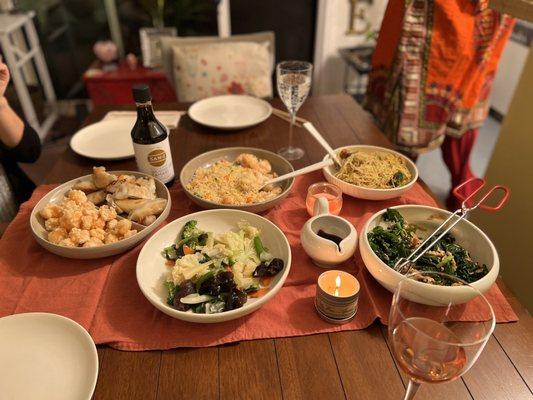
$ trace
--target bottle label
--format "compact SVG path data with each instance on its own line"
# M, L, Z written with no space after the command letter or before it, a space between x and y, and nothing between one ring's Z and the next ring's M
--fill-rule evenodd
M143 173L151 175L165 183L171 181L174 177L174 171L168 136L165 140L154 144L141 144L133 143L136 161L139 171Z

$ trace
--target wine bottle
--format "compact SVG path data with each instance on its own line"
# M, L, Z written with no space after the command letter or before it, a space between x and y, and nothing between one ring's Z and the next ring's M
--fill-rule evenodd
M137 166L139 171L151 175L160 180L168 186L171 186L175 177L171 152L169 142L169 137L167 128L155 117L152 105L152 98L150 90L148 86L144 85L137 85L132 88L133 95L137 108L137 119L131 133Z

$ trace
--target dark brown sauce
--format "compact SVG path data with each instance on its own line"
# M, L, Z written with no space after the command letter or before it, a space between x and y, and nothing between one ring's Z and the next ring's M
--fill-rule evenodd
M319 236L327 240L329 240L335 243L339 249L340 251L340 243L344 239L336 235L328 233L321 229L317 232L318 236Z

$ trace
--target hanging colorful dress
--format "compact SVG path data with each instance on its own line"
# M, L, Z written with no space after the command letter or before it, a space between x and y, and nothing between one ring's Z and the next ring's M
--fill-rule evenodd
M373 69L370 75L365 106L374 116L379 126L399 150L414 156L442 145L443 157L452 174L452 186L456 185L472 176L469 164L470 153L477 135L477 128L483 124L489 110L489 96L499 60L506 42L512 31L515 19L488 8L488 0L390 0L382 24L372 61Z

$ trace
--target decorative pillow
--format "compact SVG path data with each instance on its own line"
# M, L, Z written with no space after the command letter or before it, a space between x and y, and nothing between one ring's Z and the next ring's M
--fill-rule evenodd
M184 46L177 46L173 47L174 73L174 78L179 101L190 102L213 96L227 94L247 94L259 97L272 97L272 84L270 70L270 56L268 48L268 42L261 43L247 42L233 42L229 43L219 43L199 44Z

